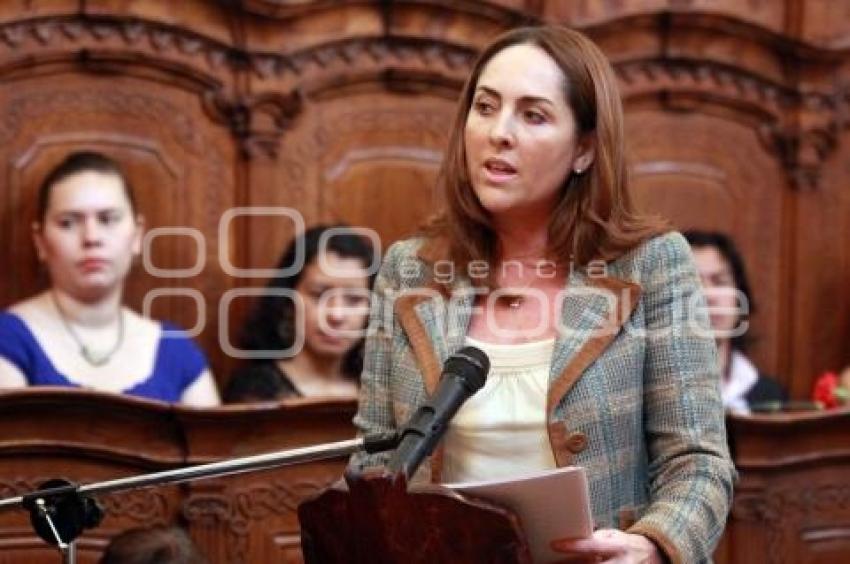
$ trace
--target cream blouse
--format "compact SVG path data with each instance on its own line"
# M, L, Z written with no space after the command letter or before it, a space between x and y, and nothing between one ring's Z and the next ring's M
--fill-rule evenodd
M546 428L546 405L549 375L554 339L509 345L487 343L467 337L465 344L481 348L490 358L491 368L484 386L464 403L452 421L444 438L443 482L451 483L485 480L520 475L556 467Z

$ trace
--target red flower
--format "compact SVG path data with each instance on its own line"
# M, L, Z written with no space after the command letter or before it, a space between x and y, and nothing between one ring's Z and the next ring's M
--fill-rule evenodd
M828 408L838 407L847 401L847 390L841 387L838 375L833 372L824 372L816 381L813 391L813 400Z

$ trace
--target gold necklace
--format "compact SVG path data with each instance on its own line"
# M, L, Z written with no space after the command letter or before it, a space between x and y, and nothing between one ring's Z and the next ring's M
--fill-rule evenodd
M510 309L516 311L524 304L527 296L524 292L532 287L538 279L536 276L532 276L530 281L520 288L516 288L516 294L504 294L499 297L504 299ZM524 262L516 258L510 260L520 264L523 268L533 266L538 269L542 263L546 262L545 259L538 260L533 262ZM506 287L504 288L515 289L512 287Z
M510 309L517 310L521 307L525 300L525 295L519 295L511 296L509 295L505 296L507 300L507 304Z
M118 334L115 343L109 350L104 353L98 353L94 352L88 347L74 330L64 311L61 307L54 293L51 290L50 294L54 305L58 313L63 326L79 348L79 353L88 364L97 367L107 364L111 358L118 350L123 342L124 336L124 323L123 312L119 308L118 319Z

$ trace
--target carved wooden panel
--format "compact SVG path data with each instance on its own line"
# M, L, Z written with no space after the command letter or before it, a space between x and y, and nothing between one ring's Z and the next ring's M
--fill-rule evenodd
M727 422L735 460L740 476L722 550L717 556L719 562L811 563L836 564L845 560L850 544L850 489L846 482L850 460L848 453L850 411L834 413L768 416L752 418L730 418Z
M794 221L794 260L792 267L794 287L791 309L793 322L789 324L792 331L790 373L795 376L791 384L795 397L809 396L811 385L806 375L816 376L826 370L834 370L850 364L850 300L848 296L846 281L850 279L850 224L847 220L850 207L850 191L847 186L850 175L850 137L845 133L836 156L824 166L824 180L820 190L800 194Z
M338 458L292 465L230 477L201 481L190 484L182 508L182 514L196 538L203 543L212 561L243 564L255 562L301 563L301 557L297 506L303 500L321 491L340 477L346 459ZM304 399L288 401L284 409L256 406L236 406L212 412L182 409L177 412L187 443L187 463L199 463L316 445L351 438L354 433L351 422L354 405L347 401L326 402Z
M581 26L609 21L617 18L632 17L655 13L703 13L720 14L749 22L777 31L782 31L784 22L785 5L766 0L624 0L617 2L597 2L593 0L580 0L573 2L545 2L544 14L549 19L569 22Z
M447 100L431 99L388 98L378 107L370 107L368 102L374 93L336 99L321 103L317 109L321 117L314 134L318 140L314 162L319 216L327 220L338 220L375 229L386 243L409 235L436 209L434 187L446 140L446 125L451 119L453 103Z
M33 490L48 479L63 478L76 483L90 483L170 468L183 462L179 431L171 422L168 408L162 404L95 393L47 389L27 390L0 396L0 426L4 429L0 443L0 498L18 496ZM182 495L179 486L165 486L149 490L129 491L101 497L99 501L105 510L105 518L99 527L84 534L79 541L80 562L95 563L111 536L127 528L149 524L173 523L179 514ZM0 562L52 563L59 561L58 553L35 536L30 528L27 514L19 509L0 512Z
M287 403L232 407L209 411L173 408L157 402L70 389L31 389L0 393L0 498L14 497L33 490L45 480L58 477L85 484L174 468L350 439L355 434L351 422L355 405L349 401L292 400ZM212 564L232 564L262 562L301 563L299 526L296 513L298 504L339 479L348 458L338 456L326 460L307 462L261 471L98 496L107 514L102 524L79 538L80 562L95 563L110 537L125 529L142 525L183 524ZM18 509L0 511L0 562L50 564L59 560L56 552L32 534L26 512Z

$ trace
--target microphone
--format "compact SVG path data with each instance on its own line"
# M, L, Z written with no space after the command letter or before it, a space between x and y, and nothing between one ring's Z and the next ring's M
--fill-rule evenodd
M467 346L450 356L444 364L441 380L433 397L419 408L399 433L399 445L388 463L389 470L394 474L401 472L407 479L413 475L421 463L433 450L445 432L449 422L466 400L483 386L491 365L486 354L476 347Z

